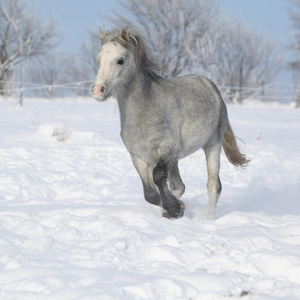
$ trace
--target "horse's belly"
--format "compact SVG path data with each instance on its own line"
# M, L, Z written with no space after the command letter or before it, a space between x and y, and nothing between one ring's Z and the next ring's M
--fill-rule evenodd
M210 138L212 134L212 130L211 129L206 127L207 126L202 126L197 122L193 123L195 124L185 124L181 129L182 150L186 153L185 157L186 156L194 152L200 148L202 148L207 143Z

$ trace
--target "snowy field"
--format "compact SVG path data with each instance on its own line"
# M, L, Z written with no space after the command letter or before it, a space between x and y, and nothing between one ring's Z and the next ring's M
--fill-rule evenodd
M73 100L65 101L25 100L24 108L19 108L7 100L0 100L0 270L0 299L148 299L247 299L300 299L300 111L286 106L239 106L229 105L228 110L232 126L236 134L246 142L244 150L253 159L247 170L236 170L222 154L221 176L223 191L217 208L216 219L212 221L205 219L206 206L206 174L204 154L200 151L182 161L180 167L187 190L182 199L186 204L185 217L175 220L161 218L161 208L152 206L144 200L140 180L119 137L119 118L115 102L97 103L90 99Z

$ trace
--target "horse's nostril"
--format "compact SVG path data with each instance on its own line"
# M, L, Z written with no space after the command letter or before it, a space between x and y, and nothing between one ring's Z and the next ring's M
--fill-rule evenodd
M95 83L91 85L91 92L93 96L98 97L104 97L106 89L106 86L104 85L99 84Z

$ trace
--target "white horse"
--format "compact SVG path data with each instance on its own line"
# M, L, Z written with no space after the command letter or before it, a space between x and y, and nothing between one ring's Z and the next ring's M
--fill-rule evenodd
M228 119L226 106L216 85L205 77L192 75L173 78L169 80L160 77L156 72L157 66L150 61L147 55L147 50L143 39L136 29L131 29L104 33L99 27L99 33L102 43L97 59L99 63L99 69L95 82L91 88L92 94L98 101L102 101L113 95L117 98L121 121L121 137L131 155L133 163L142 180L145 199L152 204L162 206L165 210L163 216L170 218L178 218L183 216L185 207L183 202L179 199L184 192L185 188L179 173L178 160L202 148L205 152L207 163L208 180L207 184L208 194L209 216L213 218L219 196L222 188L219 176L220 156L222 145L228 160L236 166L244 167L250 162L239 150Z

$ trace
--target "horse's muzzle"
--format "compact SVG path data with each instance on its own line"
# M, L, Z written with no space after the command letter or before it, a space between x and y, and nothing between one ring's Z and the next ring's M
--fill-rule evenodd
M105 85L95 84L95 83L91 85L91 93L93 97L100 101L104 100L106 97L106 87Z

